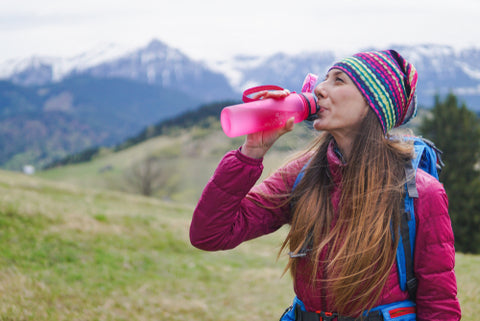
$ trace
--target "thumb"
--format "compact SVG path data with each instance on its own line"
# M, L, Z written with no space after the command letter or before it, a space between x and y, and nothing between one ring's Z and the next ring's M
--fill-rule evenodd
M286 122L284 126L280 132L280 136L284 134L293 130L295 123L295 119L294 117L290 117Z
M288 119L285 125L285 130L286 128L287 132L293 130L295 123L295 119L296 118L292 117Z

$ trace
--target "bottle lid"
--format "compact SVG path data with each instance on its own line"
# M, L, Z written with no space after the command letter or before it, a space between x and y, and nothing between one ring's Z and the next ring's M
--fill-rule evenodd
M304 80L302 87L301 92L306 93L304 92L312 93L315 87L318 77L316 74L308 73Z

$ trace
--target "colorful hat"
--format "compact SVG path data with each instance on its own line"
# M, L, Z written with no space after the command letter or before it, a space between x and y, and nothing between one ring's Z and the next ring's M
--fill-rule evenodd
M416 115L417 109L415 89L417 85L417 73L415 67L409 63L394 50L366 52L356 54L352 57L344 59L330 68L333 69L339 69L346 73L353 81L366 99L369 105L375 112L382 126L384 133L407 122Z

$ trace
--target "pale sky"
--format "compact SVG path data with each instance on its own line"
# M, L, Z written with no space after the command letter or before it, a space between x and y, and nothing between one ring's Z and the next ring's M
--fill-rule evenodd
M133 48L146 45L151 39L156 38L181 51L194 59L207 60L227 57L236 54L270 54L278 52L295 53L306 51L337 49L354 50L372 46L377 48L395 44L412 45L422 43L449 45L458 48L473 46L480 47L480 0L439 1L435 0L305 0L301 1L265 0L159 0L155 1L143 0L0 0L0 62L12 58L22 58L34 55L68 57L76 55L107 43L114 43Z

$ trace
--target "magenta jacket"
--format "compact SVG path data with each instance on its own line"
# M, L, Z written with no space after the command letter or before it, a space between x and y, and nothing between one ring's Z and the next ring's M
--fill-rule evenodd
M232 249L243 242L275 231L285 224L289 224L291 216L289 204L278 207L285 199L278 198L266 200L261 194L288 195L299 172L308 159L304 158L290 163L278 170L260 184L255 185L263 170L262 160L249 158L237 150L226 154L205 188L194 212L190 228L190 240L195 247L209 251ZM417 302L417 320L460 320L461 313L457 295L456 278L454 272L455 253L454 238L448 213L448 200L442 184L423 171L418 169L416 180L419 198L414 201L416 217L416 238L414 262L415 274L418 280ZM334 304L320 293L314 293L308 285L309 273L300 263L294 281L294 289L298 298L303 301L308 311L335 311ZM400 290L396 264L394 264L377 305L385 304L408 299L408 293ZM328 155L330 169L335 181L339 180L341 162L330 147ZM339 193L338 189L333 191L332 202L337 206ZM322 277L321 268L317 276Z

